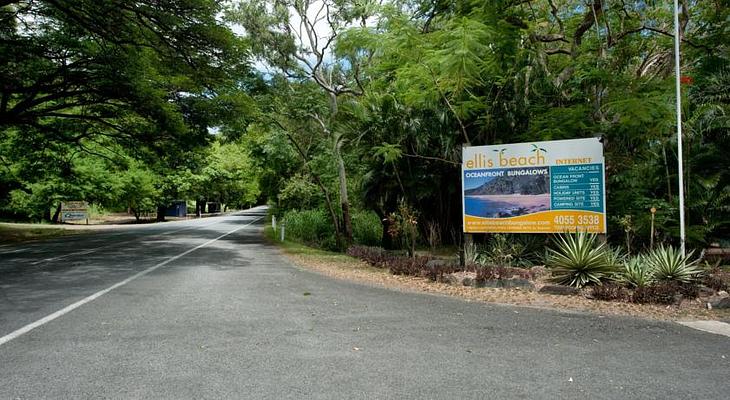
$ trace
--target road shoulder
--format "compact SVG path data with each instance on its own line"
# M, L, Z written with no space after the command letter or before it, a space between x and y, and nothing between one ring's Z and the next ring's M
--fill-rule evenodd
M706 322L730 319L730 310L695 310L679 309L673 306L643 305L628 303L618 303L589 299L579 296L564 296L544 294L521 289L480 288L455 286L418 277L392 275L386 270L372 267L366 263L343 254L327 252L314 249L295 243L289 242L282 243L271 239L271 234L267 233L269 240L278 246L282 254L294 265L332 278L404 291L444 295L459 298L464 300L572 312L584 312L599 315L629 316L653 320L693 322L699 321Z

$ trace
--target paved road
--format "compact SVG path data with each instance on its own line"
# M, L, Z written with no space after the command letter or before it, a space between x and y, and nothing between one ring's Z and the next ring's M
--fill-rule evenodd
M0 399L96 399L100 398L189 399L724 399L730 398L730 339L673 324L465 302L445 297L398 292L333 280L292 267L261 239L263 209L254 209L237 215L127 229L90 236L70 237L40 244L0 248L0 338ZM54 318L43 324L36 323L49 315ZM26 332L22 329L34 323L39 326Z

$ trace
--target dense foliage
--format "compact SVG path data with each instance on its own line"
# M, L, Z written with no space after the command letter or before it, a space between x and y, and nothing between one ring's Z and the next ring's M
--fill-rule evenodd
M460 155L462 146L602 136L606 154L609 242L636 254L650 243L651 207L656 207L655 242L678 244L677 152L675 127L671 1L543 0L437 0L295 0L33 1L0 1L0 210L5 218L50 218L60 199L82 199L103 205L148 212L177 199L214 200L240 206L268 200L278 217L310 214L329 227L324 247L344 249L353 242L370 243L377 230L358 234L358 226L380 224L383 247L392 248L461 243ZM730 53L730 2L681 0L685 183L689 246L700 249L730 237L730 160L723 151L730 146ZM635 271L634 286L644 285L641 271ZM492 257L507 258L497 246ZM365 224L358 215L369 215Z
M86 200L95 205L129 211L137 216L163 209L172 199L205 198L235 205L256 203L258 195L257 174L244 146L215 139L209 132L210 127L234 123L245 110L246 93L239 90L241 80L251 75L244 45L216 16L223 10L217 2L209 0L119 1L35 1L11 0L0 2L0 182L0 215L13 219L58 219L59 204L64 200Z
M602 136L607 159L609 239L634 251L649 244L652 207L656 207L656 241L677 243L678 210L671 1L630 2L559 0L523 1L365 1L347 2L242 0L226 15L257 39L251 51L259 57L271 79L264 106L268 120L255 128L275 140L287 162L275 166L279 182L271 185L268 196L280 210L322 207L344 240L348 240L349 213L342 207L367 208L377 213L386 232L404 202L418 215L419 242L460 243L460 150L462 146ZM730 162L721 150L728 145L728 6L727 1L704 2L685 0L681 17L685 169L689 243L697 249L727 238L730 218ZM385 247L405 246L397 237L385 235Z

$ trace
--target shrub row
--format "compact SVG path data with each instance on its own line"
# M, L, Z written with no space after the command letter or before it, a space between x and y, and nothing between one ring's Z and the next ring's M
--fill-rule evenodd
M284 217L284 222L286 226L286 237L301 242L309 246L330 250L337 250L337 241L330 216L325 210L315 209L313 210L296 210L287 212ZM352 214L353 238L356 244L375 245L382 243L382 226L376 214L372 212L357 211Z
M627 286L640 288L663 282L693 283L700 281L707 275L698 265L699 259L692 259L692 252L686 255L671 246L666 247L662 245L646 253L630 258L617 249L610 248L604 243L599 242L596 235L583 232L572 234L565 234L557 236L554 241L554 246L548 249L547 265L552 270L554 282L578 288L589 285L599 285L608 281L617 281ZM712 282L716 286L720 285L716 282Z
M697 298L699 294L699 285L692 283L685 283L669 281L665 281L635 288L632 292L622 285L613 282L591 287L591 293L592 297L598 300L611 301L628 301L643 304L675 304L680 298L693 299Z
M477 266L476 269L477 272L475 280L478 282L482 282L503 279L509 279L517 277L523 279L534 279L533 273L529 270L521 268L500 266Z
M386 268L394 275L405 275L426 277L433 281L443 281L445 275L465 270L457 264L423 256L409 257L387 251L379 247L363 246L355 246L348 247L347 254L351 256L362 260L375 267ZM487 266L472 264L467 269L477 271L475 281L480 282L503 279L519 278L524 279L534 279L533 273L529 270L520 268L503 266Z
M387 251L379 247L363 246L354 245L348 248L347 254L351 256L362 260L373 266L387 269L395 275L423 276L435 281L442 281L445 275L451 273L461 270L459 266L452 263L443 262L435 260L431 257L422 256L410 257L401 254L403 253ZM432 259L436 262L431 263Z
M348 248L346 252L347 255L363 260L372 266L381 267L385 264L389 255L383 248L379 247L369 246L353 245Z

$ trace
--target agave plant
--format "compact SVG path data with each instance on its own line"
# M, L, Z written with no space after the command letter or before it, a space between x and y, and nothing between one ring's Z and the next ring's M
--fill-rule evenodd
M626 261L627 257L626 253L623 252L621 248L615 247L617 248L606 246L604 250L604 256L607 264L611 266L614 270L620 270Z
M554 240L555 248L548 249L548 265L553 274L553 279L556 283L577 287L582 287L589 283L598 284L612 276L616 269L607 262L604 243L596 244L597 235L579 232L575 234L566 234L557 236Z
M646 261L650 268L654 279L658 281L672 281L684 283L690 283L696 281L702 274L702 270L697 267L699 259L691 260L693 252L683 256L680 250L676 249L671 246L666 247L662 245L649 252L646 256Z
M619 281L633 287L640 288L645 287L653 283L654 281L653 271L646 261L644 256L638 256L630 258L624 262L618 276Z

